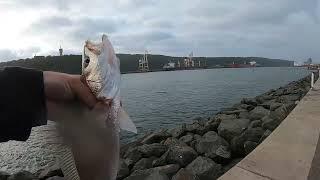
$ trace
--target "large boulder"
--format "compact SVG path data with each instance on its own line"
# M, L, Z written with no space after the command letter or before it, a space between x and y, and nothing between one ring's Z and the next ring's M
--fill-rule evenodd
M242 99L241 103L244 104L255 106L257 106L257 104L258 104L256 100L252 98L246 98Z
M152 174L152 173L159 172L159 173L167 175L170 179L180 168L181 167L177 164L170 164L168 165L162 166L148 169L142 170L137 170L132 173L131 174L128 178L124 179L127 180L138 180L146 178Z
M169 148L168 153L166 157L166 162L172 164L178 164L182 167L184 167L192 161L197 157L197 155L196 151L192 148L188 146L173 146Z
M262 125L262 121L260 120L256 120L254 121L253 121L249 124L248 129L252 128L261 127Z
M14 174L10 176L9 176L7 180L36 180L38 179L35 175L30 172L26 171L21 171L19 172Z
M232 139L231 144L231 150L233 155L237 157L242 157L247 154L246 153L244 145L246 141L250 141L258 143L260 140L264 132L262 128L258 127L256 128L252 128L248 129L239 136L236 137Z
M186 169L182 168L173 176L172 180L200 180L197 176L187 171Z
M198 122L195 122L191 124L187 124L186 127L186 131L189 132L202 135L206 132L208 131L208 127L200 125Z
M193 134L188 134L184 136L183 136L178 140L181 141L187 144L190 144L193 140L194 137Z
M167 151L167 146L164 145L159 143L155 143L151 144L145 144L141 146L138 147L138 149L142 154L145 157L149 157L154 156L158 157L162 155L163 153Z
M278 118L272 118L269 116L267 116L263 118L262 121L262 127L265 129L271 130L272 131L276 129L281 122Z
M117 174L117 179L122 179L126 177L130 174L130 171L127 165L123 159L120 159L119 164L119 166Z
M152 158L143 158L141 159L133 166L132 171L146 169L152 168L153 166L152 167L152 163L156 158L154 157L150 157Z
M168 130L164 129L157 131L153 133L152 133L144 138L145 139L142 139L141 143L144 144L160 143L161 141L166 139L172 135L169 132L168 134Z
M171 138L166 139L163 144L169 147L178 145L181 146L187 146L187 144L182 141L179 140L175 138L169 137Z
M300 95L296 94L292 94L288 95L284 95L277 98L277 102L282 103L293 103L298 100L300 100Z
M282 106L283 104L278 102L274 102L270 104L270 110L273 111Z
M221 165L220 165L216 163L212 160L209 158L200 156L197 158L189 164L186 168L187 171L199 177L199 179L204 180L210 180L218 178L218 177L221 173Z
M168 151L164 153L160 158L153 160L152 164L152 168L153 167L163 166L167 164L166 159L168 155L169 151Z
M245 112L242 112L237 116L241 119L249 119L249 115L250 116L248 111L243 111Z
M283 121L294 108L295 108L296 104L294 103L288 103L286 104L285 104L280 107L274 111L270 113L270 118L280 120L278 121Z
M169 132L172 136L172 137L176 138L180 138L182 136L186 133L186 125L185 123L177 127L170 130Z
M269 115L269 112L271 112L263 107L259 106L256 107L256 108L251 111L250 110L250 114L249 116L251 120L257 120L261 119L267 115Z
M138 149L138 147L132 147L128 149L127 152L125 152L124 156L126 164L130 167L132 167L136 162L142 158L142 154Z
M250 120L248 119L228 119L221 122L218 128L218 134L229 142L236 136L240 135L248 126L250 122Z
M200 154L204 154L206 157L210 157L212 159L216 162L220 163L224 163L225 162L231 158L231 154L229 149L229 145L227 141L220 137L217 133L213 131L210 131L204 135L203 138L202 138L196 142L195 147L196 151Z
M59 164L55 164L51 166L50 167L43 170L40 170L36 173L38 178L41 179L46 179L50 177L57 176L63 177L64 176L61 169L60 168ZM0 179L1 180L1 177Z

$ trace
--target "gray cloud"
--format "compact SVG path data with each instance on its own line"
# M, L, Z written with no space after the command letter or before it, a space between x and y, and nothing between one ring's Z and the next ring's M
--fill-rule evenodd
M16 60L22 58L27 58L31 57L37 53L40 52L40 48L38 47L28 47L30 48L16 50L6 49L0 49L0 63L1 61Z
M318 48L320 23L320 0L310 0L306 1L296 0L278 0L260 1L244 0L232 1L210 0L197 0L189 1L179 0L173 1L165 0L161 1L149 0L111 0L107 2L103 0L86 1L43 0L40 4L35 0L11 0L21 8L43 7L51 8L46 16L32 24L28 29L30 36L38 37L49 43L48 47L56 48L57 39L62 40L65 48L72 52L80 52L82 44L86 39L99 39L102 33L108 33L118 52L137 53L147 49L152 53L184 56L192 51L199 56L261 56L274 58L295 59L302 61L309 57L320 60L320 56ZM55 52L55 49L47 49L47 52Z

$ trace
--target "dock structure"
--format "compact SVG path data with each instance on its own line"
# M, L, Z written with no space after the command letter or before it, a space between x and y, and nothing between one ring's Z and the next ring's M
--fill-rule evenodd
M139 60L139 71L142 72L146 72L150 71L149 67L148 58L148 51L146 50L143 56L143 58Z
M320 180L320 141L319 137L320 133L320 83L319 79L299 103L296 107L268 138L264 140L261 144L239 163L218 179L220 180Z

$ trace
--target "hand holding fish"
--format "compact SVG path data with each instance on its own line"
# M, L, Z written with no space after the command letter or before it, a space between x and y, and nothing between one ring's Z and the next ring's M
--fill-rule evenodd
M89 88L86 83L86 82L81 80L81 76L79 75L73 75L62 73L48 71L44 71L46 72L43 72L44 84L45 93L46 97L47 100L55 102L67 102L75 100L79 100L82 102L91 109L92 108L96 105L97 101L96 97L94 96Z

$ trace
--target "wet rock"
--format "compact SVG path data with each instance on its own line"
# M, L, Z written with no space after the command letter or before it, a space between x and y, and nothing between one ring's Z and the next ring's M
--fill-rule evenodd
M246 141L244 144L244 149L246 154L248 154L254 150L258 145L258 143L250 141Z
M192 161L197 157L197 155L196 151L192 148L188 146L173 146L169 148L168 153L166 158L166 162L172 164L178 164L182 167L184 167Z
M230 120L225 120L221 122L218 128L218 134L229 142L236 136L240 135L248 126L250 121L249 119L240 119L232 120L228 119Z
M31 173L27 171L23 171L19 172L10 176L9 176L7 180L37 180L38 178L34 175Z
M177 164L170 164L168 165L162 166L148 169L142 170L137 170L135 171L127 178L124 180L131 180L135 178L140 178L139 180L147 177L151 175L152 173L159 172L159 173L167 175L169 178L173 176L180 168L181 167Z
M145 157L149 157L154 156L158 157L162 155L163 153L167 151L167 146L163 145L159 143L155 143L151 144L145 144L141 146L138 147L138 149L142 154Z
M192 174L193 174L199 177L199 179L204 180L209 180L216 179L221 173L221 165L217 164L212 160L206 157L199 156L186 167L186 170Z
M266 130L262 136L261 137L259 141L259 143L263 142L272 132L270 130Z
M261 127L262 126L262 122L260 120L256 120L254 121L253 121L249 124L248 129L252 128Z
M157 158L153 157L151 158L143 158L141 159L133 166L132 171L146 169L152 168L153 166L152 167L152 162Z
M255 106L257 106L258 103L257 103L255 99L251 98L246 98L242 99L241 103L244 104Z
M177 145L180 146L187 146L187 144L175 138L169 138L165 140L164 145L165 145L169 147Z
M117 179L122 179L128 176L130 172L128 167L124 160L122 159L120 159L119 164L119 166L117 174Z
M188 134L184 136L179 139L179 141L181 141L187 144L188 144L192 143L190 142L193 141L193 135L192 134Z
M182 168L173 176L172 180L200 180L197 176L187 171L186 169Z
M56 164L52 166L43 170L41 170L36 173L39 179L47 179L49 177L58 176L63 177L63 175L62 171L59 166L60 165Z
M130 167L132 167L136 162L142 158L142 154L138 149L138 147L132 147L134 148L129 148L127 152L126 152L124 156L126 164Z
M275 102L270 105L270 110L273 111L282 106L284 104L281 103Z
M152 133L146 137L141 141L142 144L146 144L159 143L163 140L164 140L171 136L171 134L169 134L167 130L162 130Z
M175 128L170 130L170 135L171 133L172 137L176 138L180 138L182 136L186 133L186 124L183 124Z
M251 120L257 120L261 119L266 116L270 114L269 113L270 111L260 106L257 106L256 108L251 111L250 110L250 114L249 116Z

